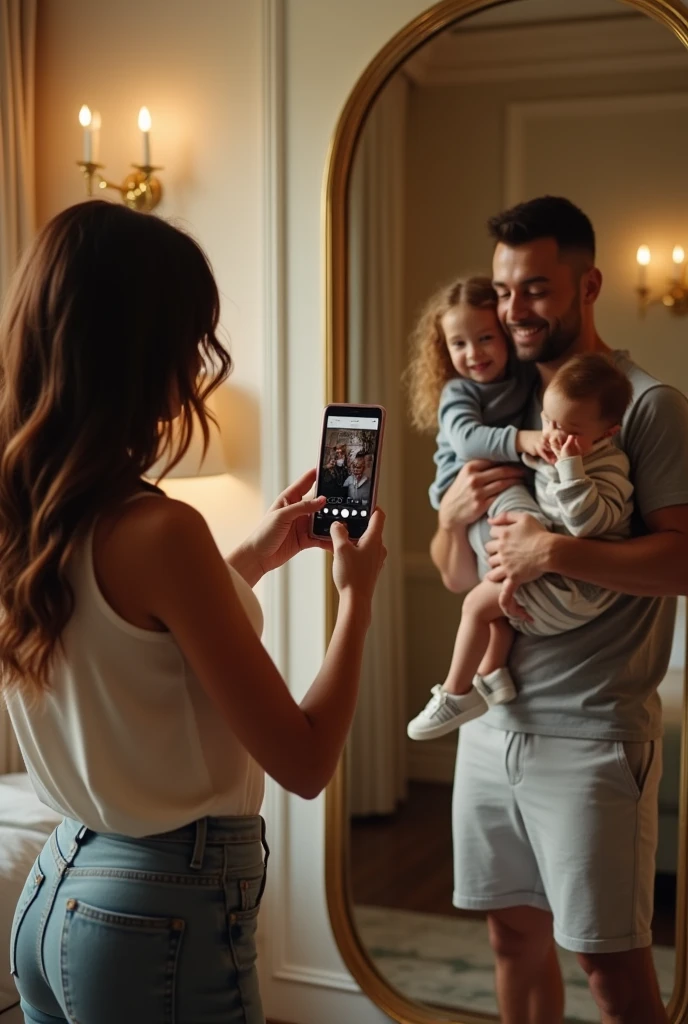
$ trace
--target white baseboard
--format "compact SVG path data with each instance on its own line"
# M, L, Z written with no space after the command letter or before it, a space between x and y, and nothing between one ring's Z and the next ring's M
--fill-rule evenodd
M453 783L456 755L457 740L455 735L447 739L424 742L408 740L406 752L407 760L407 777L411 780L442 783Z

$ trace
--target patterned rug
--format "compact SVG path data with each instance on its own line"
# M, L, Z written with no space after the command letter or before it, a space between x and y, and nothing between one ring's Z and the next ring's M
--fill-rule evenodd
M398 990L415 1001L454 1009L459 1007L476 1012L496 1014L492 960L484 921L459 917L449 917L369 906L356 906L354 916L362 942L380 973ZM588 990L586 981L573 953L558 949L566 990L567 1021L576 1024L600 1021ZM672 992L674 973L674 949L656 946L653 951L663 997L667 1002Z

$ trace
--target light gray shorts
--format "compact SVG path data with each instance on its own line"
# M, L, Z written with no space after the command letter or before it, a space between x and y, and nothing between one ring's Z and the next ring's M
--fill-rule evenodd
M461 727L453 798L454 904L457 908L488 911L524 905L552 912L555 941L565 949L583 953L618 952L650 945L657 837L658 789L662 769L661 740L635 743L554 737L502 731L477 720Z

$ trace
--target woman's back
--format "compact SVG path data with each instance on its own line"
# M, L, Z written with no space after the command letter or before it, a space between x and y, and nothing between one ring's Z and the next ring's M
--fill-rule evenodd
M254 532L224 560L202 516L188 505L150 492L142 483L162 460L169 470L185 455L196 429L209 441L208 398L231 371L232 360L218 336L219 293L205 254L191 238L159 218L95 199L59 212L28 247L0 319L0 689L6 699L38 796L67 816L45 845L27 879L12 923L11 964L26 1020L145 1024L160 1020L264 1024L255 969L255 922L265 882L265 826L259 815L266 772L292 792L312 799L332 777L353 716L375 582L384 560L381 511L372 512L366 534L354 547L342 523L332 524L330 542L310 536L309 521L326 500L305 498L316 477L311 469L281 493ZM324 662L299 704L261 643L262 614L250 587L305 548L334 548L333 577L340 596L336 623Z
M196 678L169 631L137 625L136 587L122 588L120 581L132 576L126 559L136 559L136 545L143 543L151 504L168 499L142 492L148 500L130 503L111 522L96 523L70 561L69 577L75 598L74 612L63 634L63 649L56 654L49 693L33 706L17 694L8 697L9 710L36 792L49 806L97 831L138 836L171 830L204 816L257 814L263 799L264 773L238 741ZM247 616L258 635L262 628L262 611L250 588L234 569L228 567Z

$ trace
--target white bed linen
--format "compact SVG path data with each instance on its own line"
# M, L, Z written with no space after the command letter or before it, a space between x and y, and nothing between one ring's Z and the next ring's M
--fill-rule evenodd
M18 999L15 985L9 970L9 945L11 926L17 900L30 869L47 838L61 818L45 806L35 796L27 774L0 775L0 1024L22 1024L22 1016L18 1010L8 1010Z

